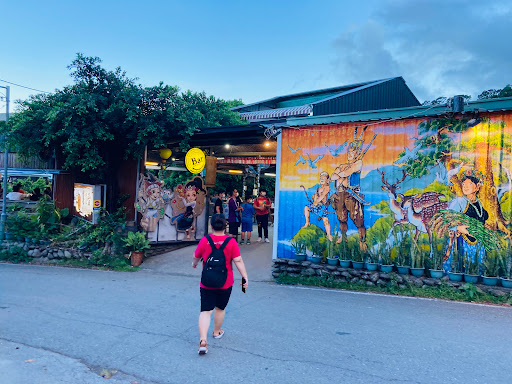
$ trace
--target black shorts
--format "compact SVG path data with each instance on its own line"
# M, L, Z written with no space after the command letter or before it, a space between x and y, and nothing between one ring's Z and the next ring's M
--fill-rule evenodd
M239 223L237 222L230 222L229 225L229 234L234 235L232 236L236 236L238 235L238 231Z
M223 310L225 309L227 305L231 295L232 287L225 289L207 289L200 287L201 307L201 312L206 311L210 311L216 308Z

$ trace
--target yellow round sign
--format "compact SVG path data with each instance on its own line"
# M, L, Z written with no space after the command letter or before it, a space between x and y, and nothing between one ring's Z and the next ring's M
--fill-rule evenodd
M185 165L188 171L194 174L198 174L204 169L206 161L205 154L201 149L197 148L192 148L186 153L185 160Z

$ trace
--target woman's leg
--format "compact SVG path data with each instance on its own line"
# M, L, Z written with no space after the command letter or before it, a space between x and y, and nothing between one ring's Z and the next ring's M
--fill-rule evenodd
M225 310L222 310L216 307L214 313L214 328L213 332L214 336L217 336L220 332L224 320L225 314Z
M200 340L207 340L207 333L210 326L211 318L212 311L201 311L199 317L199 328Z

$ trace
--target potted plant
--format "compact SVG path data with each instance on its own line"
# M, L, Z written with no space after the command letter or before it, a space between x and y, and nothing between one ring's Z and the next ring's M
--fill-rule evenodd
M460 265L459 255L457 247L455 245L452 256L452 260L450 272L448 272L448 274L450 281L458 282L462 281L463 277L463 273L460 273L461 268Z
M352 265L354 269L363 269L364 265L363 256L358 246L354 246L351 250L351 257Z
M473 283L474 284L478 282L479 276L479 262L478 258L479 252L481 246L480 244L472 258L471 254L470 256L464 258L464 280L469 283Z
M501 265L501 255L498 250L494 250L487 253L487 256L484 262L484 269L483 284L489 286L493 286L497 285L498 279L499 270Z
M312 263L317 264L319 264L322 260L324 258L323 255L325 248L325 244L323 241L317 240L318 241L314 241L310 242L310 249L312 253L312 255L310 259Z
M385 273L389 273L393 271L393 269L394 265L391 259L391 251L387 244L385 242L385 245L381 248L380 253L380 263L381 261L380 268L381 272Z
M146 239L146 234L142 232L128 232L127 238L123 239L125 246L131 249L130 256L132 266L138 266L142 263L144 256L144 250L150 248L148 239Z
M412 275L416 277L421 277L424 273L425 268L424 265L425 260L424 253L420 247L415 239L412 239L411 256L411 268L410 270Z
M351 265L350 254L347 243L346 239L342 234L342 238L340 243L336 244L337 253L339 257L339 262L341 267L346 268L350 268Z
M507 240L507 246L505 249L505 253L502 257L501 261L503 266L504 275L501 280L502 286L506 288L512 288L512 249L511 242Z
M432 239L432 253L430 259L431 265L431 269L429 269L430 275L432 278L439 279L444 276L443 263L444 255L442 249L438 249L441 244L438 243L437 235L433 234Z
M327 260L328 265L330 265L334 266L338 265L338 255L336 255L336 251L337 247L336 246L337 237L336 235L331 239L333 240L326 239Z
M366 256L366 269L369 271L376 271L378 268L378 254L377 254L373 252L368 252Z
M409 254L407 251L407 242L405 241L406 233L401 226L400 236L397 235L396 230L396 226L393 233L395 240L395 244L396 244L395 248L397 251L396 260L398 273L404 275L408 275L410 269Z
M304 243L301 239L299 239L295 241L291 241L291 244L294 250L295 255L295 259L298 261L305 261L306 259L306 247Z

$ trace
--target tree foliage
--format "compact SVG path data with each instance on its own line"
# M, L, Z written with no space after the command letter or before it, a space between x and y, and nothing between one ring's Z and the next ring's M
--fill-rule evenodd
M22 157L38 156L43 158L48 157L55 151L63 168L90 174L98 178L110 173L122 159L140 158L146 146L162 147L167 141L179 139L183 150L187 148L189 138L202 127L240 124L244 123L238 116L228 109L241 101L225 101L205 94L188 91L181 93L178 87L161 84L150 87L143 87L119 68L112 71L107 70L100 65L101 61L98 57L87 57L79 54L69 67L74 84L57 91L53 94L40 94L20 103L20 112L13 116L8 125L10 144Z

